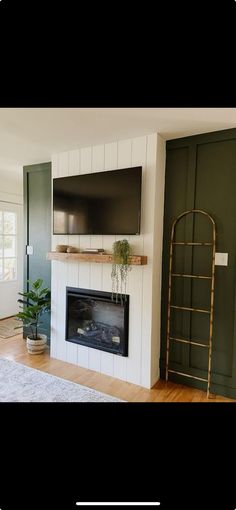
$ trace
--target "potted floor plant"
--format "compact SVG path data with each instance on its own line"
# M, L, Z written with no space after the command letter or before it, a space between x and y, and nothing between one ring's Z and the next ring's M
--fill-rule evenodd
M28 352L31 354L40 354L44 352L47 342L47 335L40 332L43 328L40 319L43 314L47 313L50 309L50 302L51 298L50 293L50 289L43 287L43 280L39 278L33 282L29 281L27 282L31 284L31 288L28 292L18 293L23 298L19 298L18 301L22 310L14 317L21 322L26 327L30 330L26 340ZM21 323L21 326L17 326L16 329L22 327Z

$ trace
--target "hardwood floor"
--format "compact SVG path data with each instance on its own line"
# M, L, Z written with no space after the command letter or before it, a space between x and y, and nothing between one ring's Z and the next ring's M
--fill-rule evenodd
M23 364L83 385L87 386L129 402L235 402L235 400L228 399L220 396L212 395L210 399L206 399L206 393L199 390L190 388L186 386L160 380L151 390L146 389L136 385L118 380L111 377L58 360L49 357L49 352L40 355L34 356L27 353L25 342L21 335L6 339L0 338L0 356Z

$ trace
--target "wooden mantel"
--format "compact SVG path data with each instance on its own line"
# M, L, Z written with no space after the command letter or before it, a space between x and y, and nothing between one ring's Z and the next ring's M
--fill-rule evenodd
M51 252L47 253L47 260L67 261L78 262L106 263L113 263L113 258L112 254L103 254L73 253ZM130 265L147 265L147 256L134 255L129 258Z

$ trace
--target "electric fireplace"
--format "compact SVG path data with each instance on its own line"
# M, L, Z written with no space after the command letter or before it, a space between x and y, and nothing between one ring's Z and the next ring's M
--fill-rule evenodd
M129 307L129 296L123 297L122 304L120 299L112 301L112 294L107 292L67 287L66 292L66 341L75 343L90 347L122 356L128 356L128 329Z

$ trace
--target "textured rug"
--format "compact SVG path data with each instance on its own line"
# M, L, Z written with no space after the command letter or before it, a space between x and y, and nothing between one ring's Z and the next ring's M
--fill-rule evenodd
M50 374L34 369L28 367L13 361L4 358L0 358L0 402L96 402L125 402L123 401L84 386L71 382Z
M22 331L22 329L14 329L15 327L20 325L20 322L18 321L13 317L12 318L8 318L6 319L0 320L0 338L9 338L21 333Z

